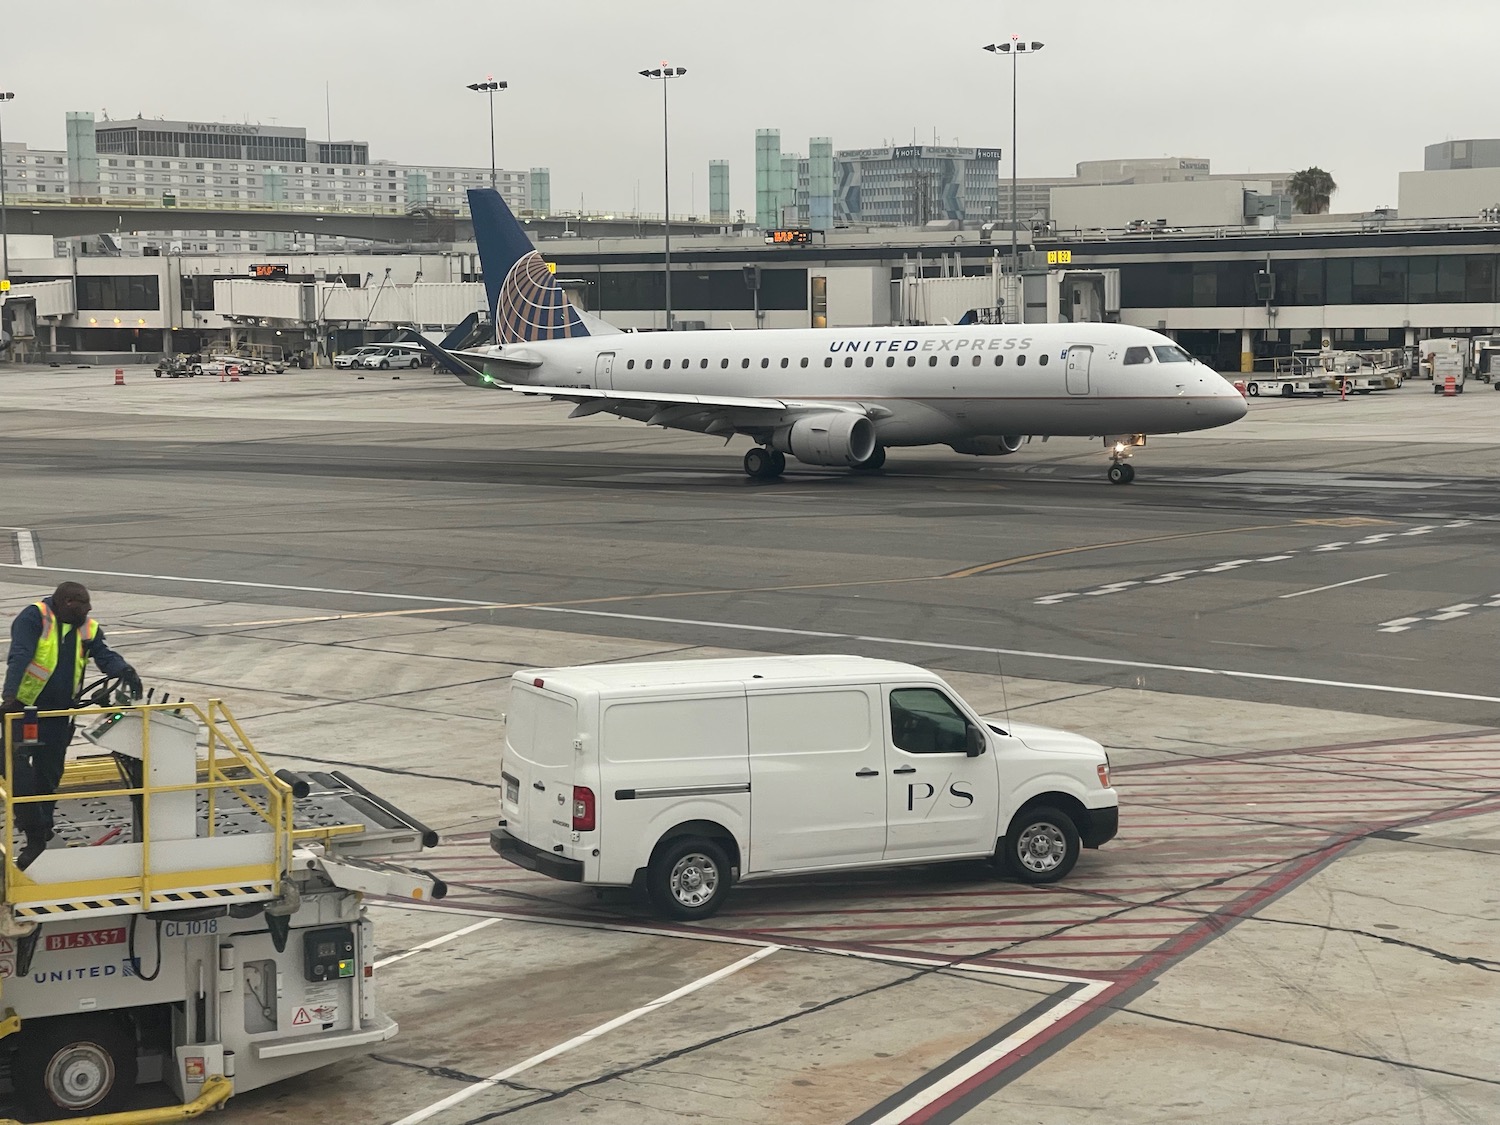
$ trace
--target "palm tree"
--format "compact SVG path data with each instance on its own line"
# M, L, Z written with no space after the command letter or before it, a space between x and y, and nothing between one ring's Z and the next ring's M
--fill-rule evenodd
M1296 211L1303 214L1321 214L1329 211L1331 195L1339 189L1331 174L1316 166L1293 173L1288 185Z

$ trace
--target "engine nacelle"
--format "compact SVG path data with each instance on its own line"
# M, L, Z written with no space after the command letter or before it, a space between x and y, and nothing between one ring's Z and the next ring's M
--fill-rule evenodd
M962 441L950 443L950 447L957 453L978 456L992 456L1009 455L1018 451L1027 438L1021 435L1003 435L1001 436L983 436L966 439Z
M772 444L775 449L790 454L803 463L830 466L859 464L869 459L875 451L876 439L874 427L869 418L863 415L849 412L830 412L808 416L774 433Z

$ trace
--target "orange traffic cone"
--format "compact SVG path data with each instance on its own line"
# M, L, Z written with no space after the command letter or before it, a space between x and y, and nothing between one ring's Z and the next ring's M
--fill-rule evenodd
M227 368L229 375L230 382L240 382L239 371L239 367L236 365L229 365Z
M114 374L114 380L113 385L118 386L126 386L123 368L116 368Z

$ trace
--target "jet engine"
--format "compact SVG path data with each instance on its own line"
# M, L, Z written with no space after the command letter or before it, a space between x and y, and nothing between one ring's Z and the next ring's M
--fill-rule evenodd
M869 459L875 451L876 439L874 427L869 418L863 415L849 412L830 412L805 417L774 433L772 443L774 448L808 464L832 466L859 464Z
M1003 435L1001 436L984 436L969 438L962 441L950 443L950 447L957 453L979 456L996 456L1013 454L1018 451L1027 438L1021 435Z

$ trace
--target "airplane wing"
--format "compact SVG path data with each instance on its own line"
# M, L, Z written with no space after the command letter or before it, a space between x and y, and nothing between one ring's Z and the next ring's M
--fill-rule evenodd
M524 395L541 396L577 403L569 418L581 418L604 412L649 424L719 435L758 431L787 424L806 414L840 412L878 418L890 414L887 408L873 404L727 396L716 396L502 383L497 381L489 385Z

